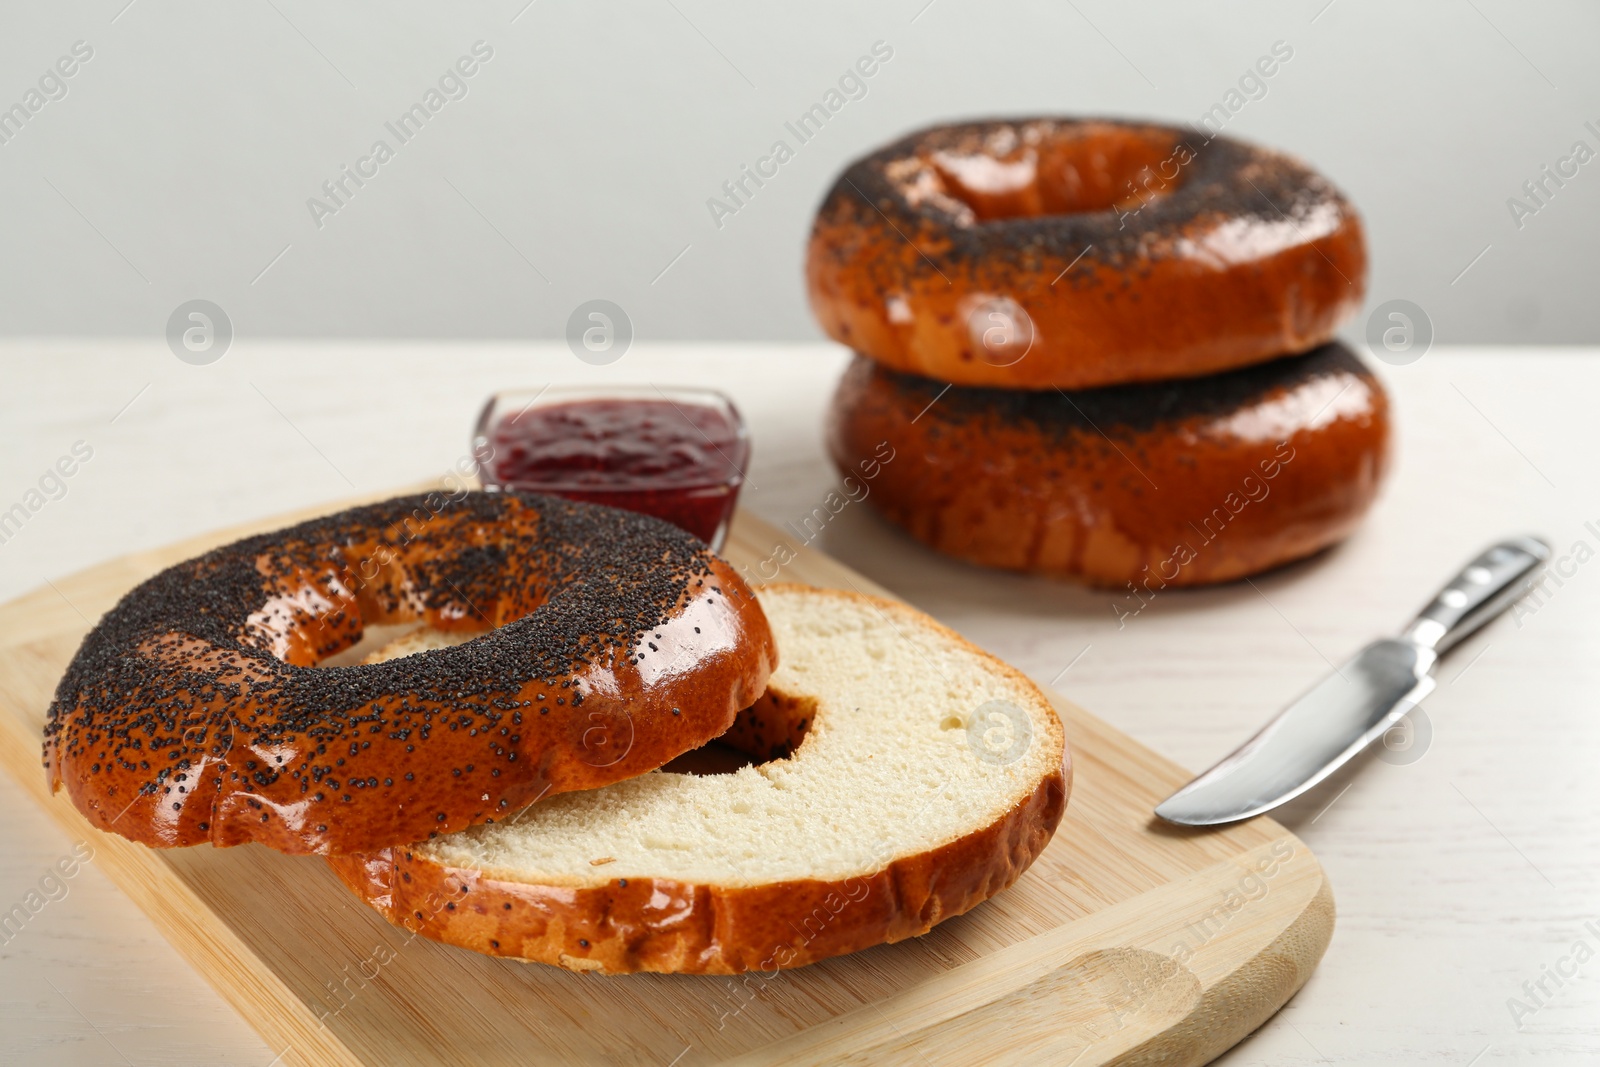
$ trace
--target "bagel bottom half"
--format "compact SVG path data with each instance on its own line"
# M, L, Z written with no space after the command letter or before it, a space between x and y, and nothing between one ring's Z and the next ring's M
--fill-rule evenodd
M1061 720L1027 678L912 608L849 593L777 584L757 591L778 642L780 663L762 700L742 714L724 741L764 761L718 776L657 771L597 789L552 797L507 820L412 845L328 860L345 883L391 921L440 941L491 954L597 972L734 973L785 969L924 933L1010 886L1043 850L1063 815L1071 778ZM397 655L460 638L431 634L395 647Z
M1072 578L1094 585L1148 589L1229 581L1304 557L1346 537L1373 503L1389 462L1389 404L1383 385L1345 346L1335 343L1250 368L1198 378L1070 392L960 387L887 369L858 355L833 397L827 434L830 454L846 478L866 488L866 502L918 540L943 553L981 565Z

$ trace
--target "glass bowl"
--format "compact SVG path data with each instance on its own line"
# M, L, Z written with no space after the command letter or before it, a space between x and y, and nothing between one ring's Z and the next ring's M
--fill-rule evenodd
M471 443L485 490L515 489L533 491L645 513L675 524L719 550L725 539L750 457L749 433L729 397L712 389L638 385L504 390L491 395L480 413Z

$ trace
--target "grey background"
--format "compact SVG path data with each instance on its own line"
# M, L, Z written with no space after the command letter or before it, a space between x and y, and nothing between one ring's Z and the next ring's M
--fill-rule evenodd
M1600 6L1577 1L1520 5L1509 0L1134 4L953 0L757 5L712 0L380 2L106 0L37 4L9 3L0 48L0 107L18 100L80 38L95 55L0 153L0 335L160 335L177 304L204 297L227 309L238 336L561 337L570 311L586 299L609 298L629 310L639 339L804 339L818 336L802 297L801 258L811 212L839 167L876 144L924 123L965 116L1043 112L1101 113L1196 121L1279 39L1295 53L1225 130L1298 153L1334 178L1364 210L1374 258L1368 306L1406 297L1429 311L1439 342L1600 343L1592 248L1600 216L1600 159L1588 165L1518 230L1505 202L1580 139L1600 150L1600 63ZM481 38L495 53L452 102L319 229L305 202L380 137L398 144L385 128ZM784 129L880 39L894 56L810 143L800 146ZM736 215L715 226L705 200L782 136L798 152Z

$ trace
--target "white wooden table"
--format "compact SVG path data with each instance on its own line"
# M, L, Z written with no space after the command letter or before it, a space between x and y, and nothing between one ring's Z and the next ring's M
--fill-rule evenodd
M1228 1064L1596 1064L1600 1055L1600 562L1575 563L1537 611L1502 619L1447 658L1439 690L1424 705L1433 733L1420 758L1369 758L1283 814L1319 855L1332 878L1341 919L1318 973L1285 1010L1223 1060ZM111 556L323 500L415 482L462 458L475 409L491 388L559 380L716 384L734 396L754 430L755 459L744 505L774 523L805 516L835 483L821 446L822 411L845 356L832 346L635 346L618 364L592 368L558 345L263 344L241 339L217 365L180 364L161 342L0 344L0 512L17 502L80 440L94 453L0 548L0 599ZM820 546L1150 745L1194 769L1207 765L1367 637L1398 626L1462 560L1495 536L1542 531L1565 557L1579 540L1600 553L1600 470L1596 445L1600 350L1437 350L1410 366L1380 368L1397 396L1398 467L1368 524L1343 548L1246 585L1165 595L1119 630L1109 594L980 571L932 556L854 504L824 531ZM88 862L59 884L44 878L75 845L8 780L0 776L0 912L38 890L54 897L0 948L0 1064L270 1065L274 1054ZM1578 963L1576 942L1595 957Z

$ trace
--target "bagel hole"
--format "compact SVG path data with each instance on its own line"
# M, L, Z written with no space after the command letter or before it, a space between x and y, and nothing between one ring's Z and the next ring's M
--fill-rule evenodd
M668 762L661 768L667 772L704 776L733 773L742 768L789 758L803 743L809 732L816 710L816 698L790 696L770 688L756 702L738 714L732 726L721 736Z
M1193 157L1192 151L1160 131L1130 129L1116 125L1091 123L1047 131L1025 130L1022 139L1009 129L991 137L982 149L975 151L936 150L929 159L947 194L970 209L973 222L1114 210L1130 212L1175 192L1186 177L1182 164Z
M339 667L360 664L369 655L389 644L411 635L424 628L426 624L421 620L402 623L366 625L359 641L317 662L316 667Z
M395 545L427 545L450 530L427 526L433 515L422 509L386 530L384 540L348 548L340 561L301 576L306 587L320 594L316 611L304 612L303 592L287 599L294 610L261 611L251 617L259 640L286 661L299 666L340 667L361 664L369 654L423 629L445 635L439 646L462 643L487 633L501 622L525 616L545 603L550 591L538 583L504 584L506 548L471 534L472 544L454 559L428 560ZM474 561L468 573L458 573L461 558Z
M733 773L744 767L756 765L759 761L748 753L714 739L701 747L681 754L660 768L667 772L697 776L713 776Z
M357 642L315 663L318 668L348 666L397 658L388 647L409 638L418 638L417 646L404 651L401 655L412 655L420 652L462 644L491 632L489 629L442 629L423 620L414 620L405 622L368 624ZM376 654L387 650L391 653L375 660Z
M803 744L814 718L817 700L808 696L794 697L769 687L755 703L739 712L730 728L724 734L669 761L660 769L674 773L707 776L735 773L739 769L788 758ZM386 650L385 660L439 648L460 644L491 631L483 630L441 630L420 622L369 625L358 643L322 661L318 666L340 666L379 661L374 654ZM415 647L391 650L388 646L408 638L416 638Z

